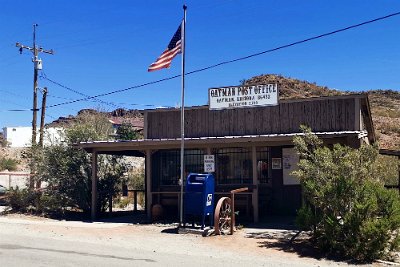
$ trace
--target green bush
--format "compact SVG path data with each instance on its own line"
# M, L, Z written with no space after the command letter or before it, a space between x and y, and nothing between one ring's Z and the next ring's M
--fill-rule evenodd
M21 190L17 188L15 189L12 188L8 191L6 200L11 209L16 212L28 212L33 210L34 209L35 201L36 196L34 191L29 189L21 189Z
M315 228L317 222L316 218L316 214L315 210L313 211L309 204L304 204L297 212L297 216L295 222L298 227L302 230L310 230Z
M91 155L80 148L75 146L76 143L95 140L107 140L112 132L112 126L107 117L103 114L86 112L79 115L76 121L67 128L65 132L65 136L66 142L62 144L49 146L45 148L34 146L26 150L25 157L30 160L31 170L34 170L35 174L33 178L35 183L45 182L48 185L46 190L35 203L36 211L46 213L63 211L67 207L80 210L87 214L90 214L91 204L91 188L92 176ZM105 210L108 204L108 199L117 195L121 187L122 179L123 175L126 170L126 166L119 156L103 155L98 155L98 201L99 205L98 210Z
M116 132L117 138L119 140L134 140L142 138L142 137L138 131L134 129L134 128L131 124L123 123L123 124L119 126Z
M297 221L302 228L314 230L313 237L319 247L325 251L361 261L370 261L388 256L390 252L399 248L400 208L400 201L397 192L389 191L384 188L377 162L378 150L371 146L362 146L359 150L335 144L332 149L322 146L322 142L306 128L306 135L295 139L295 144L300 156L299 169L293 173L301 180L305 198L309 204L315 207L316 213L304 206L299 212Z
M64 208L66 205L65 201L62 198L51 192L43 192L36 198L35 207L37 213L46 214L51 214L62 215L64 212Z
M114 200L115 203L114 204L119 208L124 208L128 206L129 204L133 202L131 198L125 197L123 198L118 198Z
M42 191L38 191L27 188L21 189L16 188L9 191L6 199L8 204L11 208L13 212L21 212L25 213L27 212L39 214L59 214L63 213L65 203L64 203L63 199L56 195L51 192Z
M0 158L0 171L5 170L13 171L17 170L18 161L14 159L10 158L7 158L3 157L5 158Z

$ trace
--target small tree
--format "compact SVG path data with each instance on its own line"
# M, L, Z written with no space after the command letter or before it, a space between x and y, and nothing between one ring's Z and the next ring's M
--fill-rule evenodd
M389 252L399 248L400 206L399 196L395 193L384 189L383 184L380 180L376 161L378 154L377 148L373 146L363 146L359 149L354 149L337 144L330 148L323 146L321 140L308 129L303 127L305 136L295 138L294 142L297 150L300 155L299 170L293 173L300 179L307 204L299 211L298 222L302 222L302 227L314 229L313 237L319 247L326 251L362 261L368 261L387 256Z
M140 135L134 128L131 124L123 123L123 124L119 126L116 132L117 136L117 139L122 140L133 140L138 139L141 137Z
M98 140L107 140L112 132L112 128L106 116L100 113L84 113L79 115L75 123L71 125L66 129L65 134L66 143L43 148L35 147L31 148L27 154L31 159L35 172L35 177L36 181L47 182L46 194L49 196L57 196L57 205L63 208L68 207L74 207L82 210L88 213L91 207L91 180L92 172L90 155L80 148L73 145L80 142ZM114 196L120 191L121 178L126 169L124 164L120 159L120 157L107 155L99 155L98 160L98 171L99 183L98 185L99 197L98 201L101 205L100 209L104 210L108 202L110 195ZM61 210L56 208L48 202L55 198L46 197L46 205L53 206L53 210Z

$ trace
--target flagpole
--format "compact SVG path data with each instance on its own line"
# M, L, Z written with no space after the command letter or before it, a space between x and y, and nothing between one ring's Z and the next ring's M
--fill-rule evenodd
M186 14L187 6L183 4L184 15L182 23L181 33L182 45L182 76L181 74L182 79L181 86L182 84L181 93L181 149L180 158L181 174L180 172L181 180L180 203L180 226L184 226L183 223L183 194L184 180L185 182L184 175L184 136L185 138L184 129L184 99L185 77L185 38L186 18Z

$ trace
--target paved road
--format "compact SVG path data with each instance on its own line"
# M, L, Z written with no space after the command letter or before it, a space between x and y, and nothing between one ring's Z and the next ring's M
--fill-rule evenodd
M114 244L92 244L84 242L52 240L44 238L31 238L24 236L20 236L1 234L0 249L0 265L3 266L131 266L233 266L245 266L248 262L219 258L217 261L210 257L189 255L181 255L173 253L167 253L120 247ZM264 265L264 263L258 262L253 266L259 266Z
M233 242L243 242L235 237L229 237L230 239L209 238L188 234L172 234L165 231L165 227L128 225L128 224L68 222L50 221L46 220L9 218L0 215L0 266L138 266L255 266L344 266L348 264L300 258L288 253L267 252L264 248L261 254L255 254L248 252L253 248L248 244L243 244L243 248L234 250L229 248L229 239Z

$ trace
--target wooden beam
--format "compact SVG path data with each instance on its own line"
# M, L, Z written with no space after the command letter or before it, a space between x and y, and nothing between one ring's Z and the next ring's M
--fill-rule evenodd
M146 111L144 114L144 126L143 133L144 139L147 139L148 137L148 114Z
M354 121L355 125L354 126L354 130L362 130L361 127L361 110L360 99L358 98L356 98L354 99L355 103L355 108L354 106L355 112L355 116Z
M91 220L93 221L96 219L97 215L97 160L98 156L96 151L93 151L92 156L92 189L91 208Z
M151 158L152 150L146 150L145 166L146 178L146 184L145 182L146 190L146 202L145 200L147 216L148 220L151 220L152 197L152 187L151 180L152 176L151 169Z
M257 166L257 158L256 147L254 146L252 146L252 170L253 174L252 176L253 184L255 187L253 190L252 198L253 214L253 219L256 224L259 220L259 216L258 189L258 185Z

